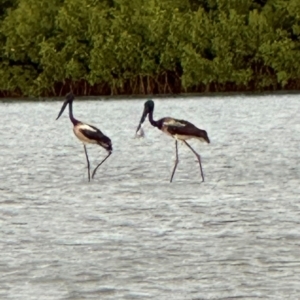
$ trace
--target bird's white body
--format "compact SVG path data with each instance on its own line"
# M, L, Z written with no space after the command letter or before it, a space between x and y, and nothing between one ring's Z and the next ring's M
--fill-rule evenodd
M192 139L194 137L183 135L174 134L176 135L172 136L177 140L183 141L184 140Z
M92 139L90 139L84 135L81 131L82 130L88 130L94 132L96 132L96 130L90 126L86 124L81 123L73 127L73 130L76 137L84 144L97 144L97 141Z
M201 138L202 137L198 137L187 135L180 135L178 134L172 135L168 133L167 134L169 135L176 139L176 140L183 141L191 139L195 139L200 141L201 142L206 143L205 139Z

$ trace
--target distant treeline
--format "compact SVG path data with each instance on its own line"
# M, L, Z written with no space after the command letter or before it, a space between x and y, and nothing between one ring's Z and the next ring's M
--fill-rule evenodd
M15 96L54 96L63 95L71 89L78 95L143 94L224 91L250 91L292 89L300 89L300 0L0 0L0 57L1 61L0 74L0 95L4 97Z

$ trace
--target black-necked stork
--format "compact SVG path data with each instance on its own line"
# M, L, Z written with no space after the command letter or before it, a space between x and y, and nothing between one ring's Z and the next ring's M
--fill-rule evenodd
M199 163L202 180L204 182L204 177L202 168L200 155L185 141L188 139L192 139L192 138L200 140L200 141L210 143L208 136L206 131L198 128L188 121L175 119L174 118L166 117L156 121L153 119L154 103L152 100L147 100L144 105L144 110L139 124L137 128L136 133L139 131L148 114L149 120L152 126L156 127L165 133L175 138L176 158L175 163L171 177L170 182L172 182L173 177L179 161L178 158L178 140L184 142L191 150L196 156Z
M81 122L74 118L73 114L72 103L73 105L74 96L72 92L71 92L66 95L66 99L64 102L56 120L61 116L65 109L68 104L69 106L69 115L70 119L74 126L73 129L74 133L79 140L84 144L84 149L87 161L88 171L88 178L90 182L90 164L86 148L86 144L95 144L99 145L108 151L108 155L102 160L94 170L92 174L93 179L98 168L112 153L112 144L110 139L106 136L97 128L91 125L86 124Z

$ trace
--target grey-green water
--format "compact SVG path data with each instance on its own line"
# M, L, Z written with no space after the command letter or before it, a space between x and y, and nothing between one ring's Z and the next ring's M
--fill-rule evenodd
M206 182L201 183L196 159L186 146L179 144L180 161L173 183L169 183L175 155L174 141L149 125L145 126L146 138L134 140L134 133L142 112L144 100L97 102L74 102L74 113L78 119L97 126L113 140L114 153L98 171L95 180L88 184L83 147L73 135L71 123L66 112L59 120L55 121L62 102L28 103L0 103L1 132L0 151L0 299L194 299L300 299L300 113L298 95L280 96L156 100L155 118L167 116L186 119L207 130L212 144L206 145L195 141L190 144L201 154ZM99 146L90 145L88 150L93 168L107 154Z

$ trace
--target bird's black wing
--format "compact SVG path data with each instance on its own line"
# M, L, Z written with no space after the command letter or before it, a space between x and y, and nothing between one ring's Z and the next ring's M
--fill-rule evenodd
M207 139L207 135L205 131L196 127L196 126L189 122L184 120L181 120L173 119L173 121L170 121L164 124L165 125L168 132L172 135L180 135L193 137L197 137Z
M97 143L108 150L111 150L112 144L110 138L109 138L102 133L99 129L93 126L89 125L92 129L96 130L95 131L87 129L81 128L80 129L80 130L82 133L84 135L89 139L97 141Z
M103 137L104 136L101 131L94 131L87 129L79 128L81 129L79 129L81 133L89 139L99 141L97 140L101 140Z

